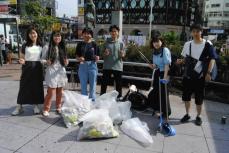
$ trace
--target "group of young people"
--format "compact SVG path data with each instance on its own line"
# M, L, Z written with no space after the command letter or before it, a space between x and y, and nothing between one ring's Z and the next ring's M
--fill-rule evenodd
M38 32L35 28L30 28L27 33L27 41L22 48L22 57L18 60L22 65L22 72L18 97L17 101L18 105L12 114L13 115L17 115L23 112L22 104L34 104L34 113L36 114L40 113L38 106L38 104L44 104L43 111L43 116L49 116L51 100L56 91L56 112L61 113L62 97L63 88L67 82L66 72L65 67L68 63L66 47L60 32L53 32L48 45L42 46ZM98 71L97 62L101 57L104 61L103 66L103 74L101 84L101 95L105 93L111 76L113 76L115 83L115 88L119 93L118 98L122 97L122 82L123 62L126 52L124 43L119 38L119 27L113 24L109 29L111 37L106 40L102 51L93 40L93 31L88 28L83 29L82 33L83 37L83 41L77 44L76 53L76 58L79 63L78 74L81 86L81 95L87 95L94 102L96 98L96 88ZM176 64L185 64L185 72L182 83L183 85L183 92L182 99L185 103L186 113L181 120L182 123L187 122L190 118L190 103L192 94L195 93L195 101L197 110L197 114L195 122L197 126L202 124L201 113L204 96L204 90L205 82L211 80L211 74L217 55L212 44L201 37L202 33L202 29L201 25L195 24L190 27L193 40L186 42L184 46L181 55L185 58L176 60ZM158 79L166 80L164 82L169 82L169 69L172 61L171 58L171 52L167 47L161 35L156 35L151 38L150 44L152 51L152 64L148 64L151 69L156 69L154 77L155 76L153 84L154 88L161 96L162 114L165 120L168 121L171 110L168 93L165 97L165 91L169 91L168 90L163 82L160 88L159 87ZM45 80L48 87L47 94L44 99L43 79L42 76L43 74L42 63L47 65L45 76ZM159 96L152 98L152 100L155 104L153 109L157 112L159 111ZM205 71L203 69L203 65L208 61L207 67ZM87 87L89 81L89 95ZM193 75L194 73L199 75ZM191 67L190 65L195 65ZM157 113L155 114L162 115Z

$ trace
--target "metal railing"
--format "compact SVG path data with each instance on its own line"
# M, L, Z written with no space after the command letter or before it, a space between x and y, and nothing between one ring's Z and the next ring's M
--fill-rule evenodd
M130 75L122 75L122 78L125 79L132 80L141 81L152 82L152 78L146 77L128 76ZM148 66L148 64L146 63L130 62L123 62L123 65L126 66L131 66L142 67L147 68ZM228 87L229 87L229 83L225 83L213 81L212 81L208 82L208 83L221 86ZM76 68L75 70L67 71L67 74L76 75L77 75ZM178 77L173 77L173 79L178 80L182 80L182 77L176 76ZM74 63L79 62L75 59L69 59L69 62L76 62ZM103 62L103 60L99 60L98 63L98 64L102 64ZM98 76L102 76L102 73L98 73Z

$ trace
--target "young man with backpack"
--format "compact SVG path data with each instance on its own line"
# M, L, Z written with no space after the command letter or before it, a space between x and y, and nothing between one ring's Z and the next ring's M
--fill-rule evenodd
M198 24L195 24L190 27L191 33L193 40L191 41L186 42L184 46L181 55L185 58L183 59L179 59L177 60L177 64L185 64L185 70L182 83L183 85L183 89L182 100L185 102L186 114L180 121L183 123L188 122L190 119L191 96L193 92L195 95L195 101L197 113L195 124L199 126L202 124L202 120L200 116L201 115L202 107L204 96L204 92L205 82L207 82L211 80L211 75L213 68L215 64L215 59L217 59L217 55L213 46L212 43L206 40L201 37L202 33L202 26Z

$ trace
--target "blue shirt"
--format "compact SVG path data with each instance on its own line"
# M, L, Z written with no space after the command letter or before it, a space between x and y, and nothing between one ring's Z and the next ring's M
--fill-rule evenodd
M163 49L162 47L163 54L162 56L162 53L156 54L158 55L153 54L152 60L154 65L155 64L160 70L160 71L164 71L165 64L166 65L170 65L171 63L171 53L169 49L165 47Z

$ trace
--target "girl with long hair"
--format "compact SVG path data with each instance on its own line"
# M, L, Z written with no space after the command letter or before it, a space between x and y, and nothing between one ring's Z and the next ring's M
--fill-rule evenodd
M23 109L22 105L27 104L35 105L34 106L34 114L39 114L40 112L38 105L39 104L43 104L44 100L43 78L43 70L41 62L40 63L42 52L42 45L41 41L40 36L37 29L35 27L31 27L27 30L26 37L26 43L22 46L21 53L19 59L19 63L22 64L22 72L20 82L20 86L17 100L17 104L18 104L16 108L12 113L12 115L18 115L22 113Z
M49 45L46 45L43 49L42 62L47 64L47 67L45 75L45 80L48 87L47 91L47 95L45 96L45 100L44 104L43 113L44 116L49 116L49 113L51 105L51 101L54 94L56 93L56 111L58 114L61 113L62 97L63 88L67 82L67 79L65 67L68 63L67 57L67 53L64 40L60 32L58 31L53 31L51 35Z

